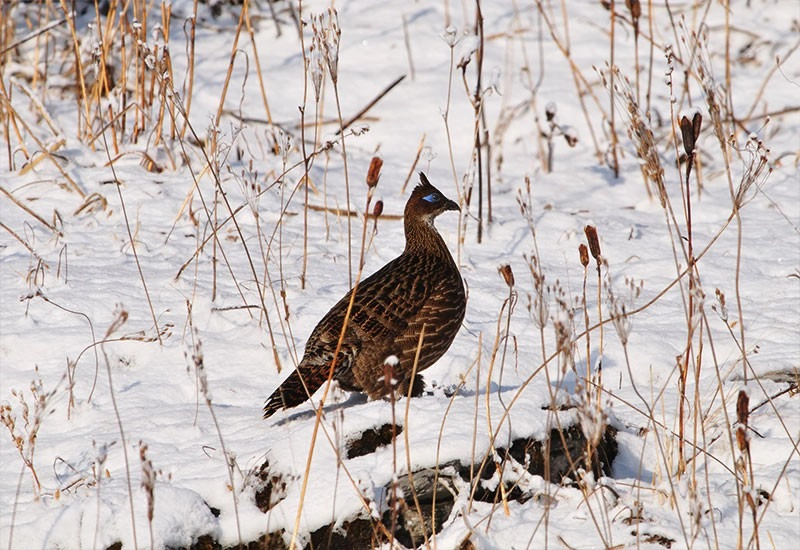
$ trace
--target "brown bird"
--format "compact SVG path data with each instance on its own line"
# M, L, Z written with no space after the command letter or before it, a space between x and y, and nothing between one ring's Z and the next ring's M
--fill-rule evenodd
M417 372L426 369L443 356L453 342L465 315L466 299L464 285L458 269L443 239L434 226L435 217L446 211L459 210L458 204L447 198L430 183L424 174L420 172L420 184L415 187L405 207L404 214L405 248L402 254L356 285L352 308L332 376L344 390L366 392L370 398L379 398L387 393L387 386L384 382L384 362L392 355L398 359L394 372L398 390L405 395L411 383L413 396L421 394L423 387L421 376L410 380L418 347ZM279 410L296 406L308 400L327 380L353 292L352 288L321 320L309 336L302 359L296 369L269 397L264 408L264 419ZM420 347L419 339L424 329L424 336Z

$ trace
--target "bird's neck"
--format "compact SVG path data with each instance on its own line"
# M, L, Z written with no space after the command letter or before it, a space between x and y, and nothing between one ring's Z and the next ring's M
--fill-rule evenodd
M411 218L405 218L404 225L406 242L404 254L416 254L440 257L444 259L452 261L452 258L446 244L441 236L432 224L424 220Z

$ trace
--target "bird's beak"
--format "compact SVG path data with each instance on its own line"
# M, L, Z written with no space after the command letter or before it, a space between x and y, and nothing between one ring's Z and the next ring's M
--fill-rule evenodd
M445 210L449 210L460 211L460 208L458 204L454 201L448 199L446 204L445 206Z

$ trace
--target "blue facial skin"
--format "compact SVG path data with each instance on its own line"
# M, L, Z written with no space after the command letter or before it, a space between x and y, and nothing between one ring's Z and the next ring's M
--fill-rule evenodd
M438 202L441 198L438 193L432 193L422 198L424 200L431 203Z

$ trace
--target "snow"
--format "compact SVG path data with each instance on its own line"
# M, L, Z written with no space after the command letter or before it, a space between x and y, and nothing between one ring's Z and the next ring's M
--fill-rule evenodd
M586 490L525 474L519 483L533 498L496 504L470 500L470 486L463 487L434 545L454 549L468 536L477 548L592 548L618 545L660 549L668 538L674 548L756 546L747 493L756 501L760 545L790 549L800 537L800 408L797 391L800 350L800 113L797 109L796 7L791 2L731 6L731 38L731 100L740 124L726 127L724 158L702 86L725 94L725 12L715 3L702 15L690 6L673 7L689 30L703 29L714 74L692 75L683 89L690 32L673 30L668 12L655 6L652 97L638 106L651 119L672 213L647 193L621 95L617 92L618 179L609 167L611 99L594 67L609 67L608 11L598 2L565 2L566 13L544 6L556 35L551 35L534 4L481 3L484 29L481 103L491 142L491 218L483 189L482 240L478 241L478 186L473 153L478 39L473 5L442 2L381 3L353 0L338 8L338 94L334 93L322 51L309 56L323 88L319 104L309 77L301 132L304 80L302 45L286 2L274 2L281 35L266 4L249 6L261 75L246 28L239 37L226 98L220 107L240 8L224 4L218 19L200 3L189 129L182 139L170 137L170 114L157 134L158 107L128 104L127 127L89 141L122 106L120 89L103 98L91 126L77 113L73 42L63 23L3 54L4 111L0 224L0 547L22 548L188 547L206 534L228 547L282 529L304 542L315 529L387 509L386 486L411 472L456 460L477 462L515 438L545 438L558 421L596 435L606 422L618 430L619 452L609 478L579 480ZM469 302L464 324L449 352L424 374L428 391L422 398L373 401L332 388L317 429L318 399L262 420L263 402L299 361L307 335L357 276L363 234L364 277L403 251L402 211L415 179L414 168L463 207L436 220L467 282ZM147 23L132 20L125 47L145 40L154 87L170 79L186 110L189 76L185 28L195 3L173 0L168 45L157 5ZM704 117L691 182L691 238L698 274L691 289L693 345L684 395L678 381L688 342L690 291L684 252L689 243L678 118ZM634 37L620 2L614 61L633 89L647 87L649 42L639 35L640 79L636 84ZM395 443L354 459L344 458L348 441L394 418L404 427ZM74 18L88 78L98 74L89 49L102 51L101 31L93 6ZM255 506L256 472L264 463L287 484L279 502L265 514ZM41 20L35 4L11 3L12 42L62 16ZM372 202L383 200L383 216L365 222L366 172L374 154L385 162ZM593 257L585 274L577 253L588 224L597 227L602 253L600 293ZM747 458L735 439L739 390L749 396ZM346 122L404 73L407 77L340 136L337 103ZM551 170L547 172L546 110L570 140L553 139ZM587 365L604 386L598 409L585 393ZM303 141L311 158L309 205L305 213ZM539 292L548 305L548 320L541 332L533 308ZM679 472L680 403L684 401L685 472ZM327 12L328 3L302 3L302 19ZM198 142L218 165L223 201ZM135 142L130 133L140 108L148 123ZM570 336L570 354L559 353L559 325ZM497 268L509 264L516 284L510 290ZM569 61L555 44L570 38ZM160 55L168 49L173 72L166 72ZM142 485L149 471L155 477L152 494ZM736 213L731 201L738 191L745 197ZM309 23L302 41L309 50L313 33ZM630 316L595 327L623 310ZM506 463L503 479L521 475ZM591 84L579 98L575 81ZM576 403L587 409L551 410ZM649 26L644 6L640 31Z

